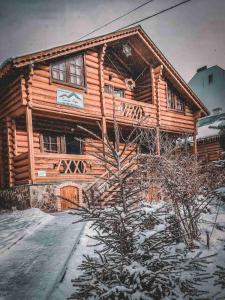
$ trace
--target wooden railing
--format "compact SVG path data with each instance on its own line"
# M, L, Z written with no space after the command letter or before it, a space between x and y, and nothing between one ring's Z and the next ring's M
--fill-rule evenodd
M127 123L137 123L141 122L142 119L146 125L150 125L151 123L154 127L154 125L156 121L156 108L153 104L125 98L120 97L116 97L115 99L110 95L105 96L106 109L106 113L107 117L109 117L113 118L114 114L116 118L119 121Z
M144 108L140 105L133 104L124 102L121 101L121 102L117 110L118 110L118 114L119 114L123 117L128 118L134 120L139 120L145 117L145 113Z
M60 154L54 153L35 153L35 171L36 181L60 180L65 179L93 179L104 172L99 164L93 156L87 155Z
M91 167L91 163L87 156L83 156L79 155L78 156L70 158L63 158L58 161L55 166L56 169L62 174L86 174Z

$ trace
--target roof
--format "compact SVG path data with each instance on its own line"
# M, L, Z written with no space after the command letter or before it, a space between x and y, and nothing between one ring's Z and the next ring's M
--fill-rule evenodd
M197 138L199 141L209 139L213 137L219 137L221 126L222 125L224 124L225 113L221 113L223 114L214 115L203 118L199 120L198 125L198 133Z
M61 46L17 57L6 60L3 64L0 69L0 79L4 78L8 74L13 70L21 68L25 66L39 62L48 60L80 51L106 43L112 42L116 40L120 39L134 35L138 35L153 53L153 55L157 58L164 68L173 78L184 90L189 96L197 108L202 111L203 116L210 114L207 108L195 94L183 79L173 67L145 32L141 26L135 26L127 29L122 30L103 35L93 38L81 41L75 42Z

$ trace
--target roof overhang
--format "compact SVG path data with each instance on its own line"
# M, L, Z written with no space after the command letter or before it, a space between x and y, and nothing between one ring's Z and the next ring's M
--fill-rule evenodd
M135 26L130 28L119 31L116 31L108 34L82 41L76 42L42 51L37 52L21 56L7 60L2 66L0 70L0 80L12 71L18 69L22 68L28 65L49 60L54 59L58 57L68 55L77 52L82 51L121 39L136 35L138 35L142 41L149 49L163 67L165 73L169 75L191 100L198 111L201 111L201 116L205 116L209 114L208 110L183 79L173 67L162 53L145 32L141 26Z

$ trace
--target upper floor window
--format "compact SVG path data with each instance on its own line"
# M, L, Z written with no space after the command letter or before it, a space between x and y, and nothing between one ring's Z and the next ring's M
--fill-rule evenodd
M84 62L83 55L79 55L68 59L52 64L52 79L56 81L64 82L71 85L84 87L85 83L84 78Z
M105 94L106 93L113 94L118 97L124 97L124 90L119 88L114 87L110 85L107 85L107 83L104 87Z
M214 83L213 82L213 74L209 74L208 77L208 84Z
M168 85L167 88L167 98L168 108L173 110L184 111L185 109L185 101L183 99L176 90L172 87Z

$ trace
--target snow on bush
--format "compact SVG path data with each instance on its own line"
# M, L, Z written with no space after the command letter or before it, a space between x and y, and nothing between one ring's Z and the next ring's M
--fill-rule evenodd
M96 158L102 161L109 173L103 186L94 185L93 190L83 195L87 206L80 207L76 214L80 215L82 220L92 221L92 227L95 232L94 240L100 248L95 250L95 256L85 256L80 268L82 272L73 282L76 289L70 299L122 299L127 300L140 299L206 299L214 290L208 291L204 284L210 280L213 286L215 275L219 278L216 284L221 285L222 271L211 267L215 261L215 252L208 249L212 243L212 233L215 229L216 225L209 222L206 228L201 228L200 221L204 222L203 216L208 213L209 206L215 207L213 200L217 203L220 198L219 193L213 190L220 188L225 174L215 166L201 166L195 156L182 152L170 138L162 145L163 152L160 156L154 153L156 148L154 139L150 139L151 135L140 132L131 133L133 140L126 142L122 152L119 146L119 141L125 138L120 136L118 125L114 121L115 147L110 144L108 135L102 141L106 148L102 155L98 153ZM153 185L162 190L167 202L148 206L141 204L145 191ZM147 145L151 148L146 156L132 150L128 156L123 154L129 152L130 146L135 144L140 136L147 138ZM104 208L105 204L113 206ZM220 200L220 208L222 204Z

